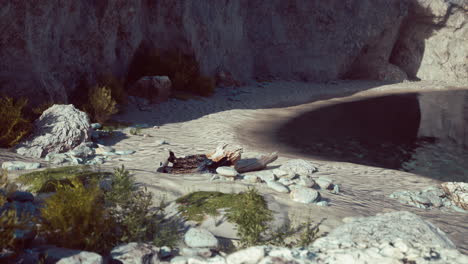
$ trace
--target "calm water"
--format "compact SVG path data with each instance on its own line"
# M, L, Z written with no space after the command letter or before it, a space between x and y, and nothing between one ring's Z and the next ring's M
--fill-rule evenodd
M280 128L276 136L280 142L294 147L300 153L329 160L342 161L407 171L445 181L463 181L468 182L468 90L402 94L385 96L338 104L318 109L304 114L290 121Z

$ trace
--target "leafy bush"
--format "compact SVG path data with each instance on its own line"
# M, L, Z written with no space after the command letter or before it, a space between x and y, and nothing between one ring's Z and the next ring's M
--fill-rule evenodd
M112 92L110 88L106 86L96 86L89 90L89 102L85 109L92 117L96 122L103 123L109 119L111 115L116 114L118 111L116 104L116 102L113 97Z
M15 230L27 230L30 226L31 217L24 215L20 217L17 216L16 210L13 209L9 210L0 210L0 249L7 249L14 250L18 249L19 245L15 244Z
M36 192L40 193L45 192L54 192L57 184L59 183L63 185L71 185L71 180L75 178L80 179L83 183L87 183L89 181L93 179L99 179L107 175L110 175L110 173L102 172L96 172L92 170L89 166L64 166L66 167L52 168L48 168L44 170L23 174L18 177L17 181L21 183L29 186L28 190L32 192Z
M321 222L314 226L309 220L309 222L301 224L296 227L292 227L288 225L275 230L269 229L269 223L272 219L272 213L268 208L266 202L256 189L249 188L246 192L236 194L232 194L217 192L194 192L179 198L175 201L179 204L179 210L183 216L189 220L197 221L199 222L203 221L206 215L219 215L220 209L226 209L226 213L227 219L237 225L237 233L240 239L240 246L245 247L266 244L289 247L306 246L312 243L318 236L319 226Z
M193 54L185 54L178 50L174 49L162 53L157 50L140 48L140 50L136 55L131 65L127 79L127 85L129 86L144 76L164 75L169 77L172 83L172 89L176 91L182 91L195 93L204 96L209 96L214 92L215 86L214 79L206 76L201 76L197 60Z
M130 134L133 135L141 135L141 131L142 129L138 127L136 128L131 128L130 130Z
M114 75L109 73L105 73L98 76L98 86L102 86L109 87L111 91L112 96L116 101L119 104L126 104L127 102L127 95L124 88L124 81L115 77Z
M32 109L32 112L34 116L34 118L37 118L41 116L43 112L49 108L54 105L54 101L46 101L48 102L44 102Z
M175 245L179 237L178 233L174 226L169 222L164 222L164 203L158 208L153 208L152 195L145 189L137 188L134 181L131 177L130 173L123 167L115 169L113 176L111 176L112 184L111 190L105 194L105 199L110 209L111 214L115 221L118 227L118 232L119 241L124 243L129 242L145 242L152 241L159 246L167 245Z
M102 198L102 194L96 181L92 183L87 189L79 179L73 179L70 186L58 183L56 186L56 193L52 196L45 199L45 205L41 210L42 221L40 229L41 234L44 235L47 241L61 247L102 252L111 248L115 243L116 239L112 230L113 223L108 211L105 207Z
M257 189L249 189L241 198L240 203L244 205L230 210L227 218L237 224L237 233L240 238L242 247L247 247L262 244L262 234L268 230L268 222L272 220L272 212L267 208L266 203L261 195L259 195Z
M27 99L20 99L15 102L12 98L4 96L5 97L0 98L0 147L12 147L18 143L22 138L29 134L32 127L31 122L24 117L23 110L27 103Z

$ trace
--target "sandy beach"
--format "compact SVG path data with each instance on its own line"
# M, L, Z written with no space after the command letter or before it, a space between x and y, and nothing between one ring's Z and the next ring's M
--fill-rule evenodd
M399 190L419 190L440 183L436 180L414 174L393 170L342 162L335 162L308 158L320 171L313 176L328 176L341 186L342 192L337 195L321 191L322 196L330 201L330 206L324 207L296 203L291 200L288 194L274 192L264 184L250 184L240 181L210 182L211 174L176 175L157 173L158 164L167 158L169 149L179 156L211 152L219 142L241 145L244 149L243 157L252 157L262 153L278 151L280 157L266 169L273 169L292 158L303 158L287 147L270 141L266 131L271 131L280 124L306 111L342 101L392 93L452 89L457 87L441 83L429 82L409 82L394 84L386 84L379 82L341 81L325 84L277 81L254 83L244 87L234 88L219 88L214 96L197 100L184 101L172 99L168 102L152 106L145 112L131 105L121 114L117 115L114 119L137 124L146 124L150 127L141 131L148 136L130 135L127 129L104 142L118 150L136 150L134 154L126 156L116 156L101 166L104 171L123 164L134 173L136 179L154 193L155 199L165 198L169 201L187 193L200 190L209 191L237 192L245 190L250 186L254 186L265 196L279 223L289 217L298 221L310 219L316 221L326 218L321 230L326 232L341 224L344 217L369 216L384 212L397 211L410 211L429 221L444 231L463 254L468 254L468 214L443 211L438 209L426 210L404 205L388 197L393 192ZM0 156L0 162L18 159L16 155L2 149ZM159 145L159 140L165 140L169 144Z

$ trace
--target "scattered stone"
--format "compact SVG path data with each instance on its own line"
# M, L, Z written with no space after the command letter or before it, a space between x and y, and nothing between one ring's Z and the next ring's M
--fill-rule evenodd
M333 187L333 180L327 177L322 176L315 180L315 181L320 188L324 190L325 190L329 189Z
M113 260L116 260L126 264L155 264L159 263L158 255L159 249L156 247L148 244L132 242L131 243L120 245L112 249L110 255Z
M2 169L5 169L9 171L20 170L28 170L37 169L41 167L41 164L36 162L32 162L14 161L10 161L6 162L3 162L2 165Z
M315 181L311 178L306 176L302 176L297 180L297 184L300 186L306 187L307 188L311 188L315 185Z
M131 150L119 150L114 152L116 153L114 154L121 155L130 155L135 153L137 151Z
M181 256L177 256L173 258L172 258L170 263L173 264L187 264L188 260L188 258Z
M102 256L96 253L86 251L74 250L70 249L53 247L46 250L44 254L46 257L45 263L69 264L99 264L104 263Z
M136 96L149 99L157 103L167 101L171 92L172 83L168 76L144 76L137 81L128 91L130 95Z
M465 210L468 210L468 183L462 182L446 182L441 184L442 188L446 194L449 199L457 206Z
M216 170L217 173L223 176L230 177L235 177L239 174L238 173L234 168L226 166L221 166L223 167L218 167Z
M460 189L451 189L456 192L456 195L451 195L448 193L446 193L446 186L451 186L447 188L452 188L452 186L457 186L456 183L452 183L444 183L440 186L431 186L421 191L411 192L413 191L397 191L393 193L388 197L396 199L401 203L406 204L420 208L424 209L439 208L445 209L445 208L457 211L458 212L467 212L462 208L460 203L457 204L455 201L460 201L464 196L467 202L468 200L468 191L463 191L462 187ZM465 184L468 186L468 184L465 183L459 183L463 186ZM447 192L451 192L448 189Z
M204 229L198 228L190 228L186 233L184 237L185 244L190 247L193 248L214 248L218 247L218 241L215 236L208 231Z
M250 183L260 183L261 181L261 180L258 176L251 174L244 174L246 175L242 175L242 180L243 180Z
M325 207L329 206L329 203L326 201L320 201L316 203L317 206L321 206Z
M278 182L272 181L268 181L266 182L268 186L269 187L274 190L281 193L288 193L290 192L288 188L284 185Z
M159 255L160 259L165 259L170 257L171 255L172 257L172 250L171 248L167 246L162 246L164 247L161 247L159 251Z
M256 247L252 247L235 252L231 254L226 257L227 264L255 264L259 262L265 257L265 247L263 246L258 246Z
M288 173L290 177L299 176L310 176L314 173L318 171L319 170L308 161L300 159L294 159L288 161L279 168L280 169Z
M308 188L300 187L299 188L292 190L290 196L293 201L303 203L307 203L305 204L316 202L320 198L320 194L316 190Z
M19 144L16 149L16 153L26 156L41 158L52 152L61 153L69 151L73 149L82 143L90 140L91 136L90 122L87 114L77 109L71 105L54 105L45 111L34 123L34 129L33 133L28 140Z
M155 142L157 146L161 146L164 145L169 144L167 141L163 140L156 140Z
M85 144L80 144L80 145L76 147L72 150L68 152L69 155L80 158L87 158L91 156L94 156L95 152L94 149L91 148Z
M180 254L183 256L188 257L200 256L198 257L208 258L212 256L212 253L210 249L208 248L183 248L180 250Z
M276 180L276 176L274 175L272 171L257 171L259 172L254 172L253 175L254 175L261 179L263 182L274 181Z
M278 182L286 186L289 186L294 184L296 183L292 180L288 178L279 178Z
M338 184L334 184L333 186L333 190L330 192L334 194L339 194L340 192L340 188Z
M288 172L278 168L273 170L273 174L275 174L275 176L279 178L288 177L289 175L289 173Z
M99 123L93 123L90 125L92 129L96 130L97 129L101 129L102 127L103 126Z

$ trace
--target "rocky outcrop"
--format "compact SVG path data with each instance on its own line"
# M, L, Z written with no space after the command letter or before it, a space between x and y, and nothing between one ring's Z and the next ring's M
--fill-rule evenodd
M324 81L344 77L356 59L366 51L377 56L369 56L365 61L371 64L380 53L385 58L389 56L400 24L407 14L408 8L406 0L346 0L314 1L254 0L226 1L194 0L182 1L165 0L157 1L136 0L94 1L55 1L47 0L39 2L1 0L0 26L0 81L3 91L18 96L29 95L32 100L49 99L66 102L86 85L92 85L97 75L111 72L118 77L125 77L135 53L145 47L162 49L177 48L195 55L203 74L214 76L219 69L224 69L232 74L232 78L242 82L254 77L265 78L275 77L289 79Z
M48 109L35 121L33 133L29 139L19 144L16 149L16 152L25 156L40 158L44 157L50 153L62 153L73 149L83 143L89 140L91 135L90 122L87 114L77 109L72 105L54 105Z
M460 82L466 84L468 83L468 44L468 1L464 0L411 0L410 13L408 17L403 24L398 40L394 48L390 61L404 70L410 78L428 80L439 80Z

